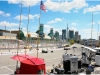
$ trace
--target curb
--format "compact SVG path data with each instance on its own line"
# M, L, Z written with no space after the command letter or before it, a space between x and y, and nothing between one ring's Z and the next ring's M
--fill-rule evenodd
M0 55L10 55L17 54L17 52L0 52ZM37 51L25 51L28 53L36 53ZM22 52L18 52L18 54L22 54L26 52L24 51ZM42 52L43 51L39 51L38 52Z

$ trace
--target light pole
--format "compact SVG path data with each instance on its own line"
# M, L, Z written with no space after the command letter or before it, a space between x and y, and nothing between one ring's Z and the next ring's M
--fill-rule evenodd
M93 11L92 13L92 23L91 34L91 48L93 43L92 41L92 37L93 27Z

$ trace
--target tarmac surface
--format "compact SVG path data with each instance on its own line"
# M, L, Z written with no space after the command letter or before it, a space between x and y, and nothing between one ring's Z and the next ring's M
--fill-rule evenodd
M50 49L47 50L50 52L46 53L41 53L41 50L40 50L38 55L40 55L37 57L44 58L44 60L46 64L46 69L48 70L53 68L52 64L53 66L53 63L56 67L59 63L61 63L62 58L62 54L63 54L67 51L62 48L54 48L53 51L54 51L52 54ZM12 59L11 60L11 56L15 55L13 54L7 54L9 55L6 54L4 55L0 55L0 74L13 74L16 67L16 61ZM73 50L73 48L72 48L66 52L69 54L74 54L78 56L79 57L81 57L81 53L82 49L81 50L82 45L76 44L72 45L78 47ZM31 50L31 51L26 54L28 54L33 56L37 56L37 55L36 51Z

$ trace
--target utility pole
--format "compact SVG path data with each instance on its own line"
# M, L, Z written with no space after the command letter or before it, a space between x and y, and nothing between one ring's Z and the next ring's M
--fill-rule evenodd
M67 43L68 41L68 36L69 38L68 33L68 21L67 24Z
M5 32L6 30L6 24L5 26Z

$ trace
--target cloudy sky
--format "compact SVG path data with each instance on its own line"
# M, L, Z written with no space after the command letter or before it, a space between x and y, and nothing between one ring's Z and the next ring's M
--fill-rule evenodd
M75 31L79 31L79 35L80 34L82 39L85 38L91 38L92 19L92 12L93 14L93 29L92 38L97 39L97 32L99 31L98 29L98 25L100 25L100 1L98 0L41 0L43 1L46 8L46 12L42 11L41 10L41 14L40 23L43 23L45 28L44 31L47 35L48 34L50 30L51 27L52 29L53 27L54 31L59 31L61 35L61 30L67 28L67 21L68 23L69 29L73 29ZM5 29L5 24L7 30L14 30L18 29L20 22L20 18L21 2L22 4L22 9L21 26L22 30L26 30L28 22L28 12L29 14L29 21L28 30L32 32L36 32L37 28L38 30L39 24L40 6L40 0L8 0L4 1L0 1L0 29ZM29 11L29 4L30 6L30 14Z

